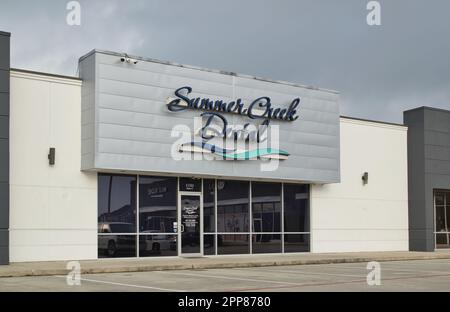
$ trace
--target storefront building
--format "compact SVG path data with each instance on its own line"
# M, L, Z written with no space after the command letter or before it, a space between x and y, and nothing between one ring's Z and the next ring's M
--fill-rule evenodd
M337 92L231 73L210 70L102 51L93 51L79 59L80 77L68 77L8 68L9 63L3 67L9 77L0 90L11 95L6 109L0 111L1 138L10 149L1 158L3 190L0 230L6 238L0 246L3 263L12 262L118 258L213 256L249 254L273 254L375 251L404 251L409 249L407 126L371 121L340 116L339 97ZM9 37L5 36L1 49L9 52Z
M450 248L450 111L427 107L422 107L404 112L404 123L409 127L408 146L408 152L410 208L409 220L410 228L410 249L416 251L432 251L443 248Z

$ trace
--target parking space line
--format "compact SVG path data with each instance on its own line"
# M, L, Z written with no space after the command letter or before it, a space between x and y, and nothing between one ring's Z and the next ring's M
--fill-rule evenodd
M409 268L408 267L399 263L393 262L380 262L382 272L383 271L389 271L401 273L402 272L422 273L435 274L450 273L450 270L441 271L429 270L423 268L417 269L417 267L413 267ZM366 267L364 265L363 267L359 266L349 266L329 265L327 263L326 267L331 268L351 270L360 269L364 271L366 271Z
M332 276L353 277L358 277L360 278L365 276L365 274L358 274L360 275L353 274L349 274L329 273L317 272L313 272L298 270L290 271L292 270L282 270L262 269L247 269L250 271L261 272L282 273L309 275L315 275ZM241 270L245 271L245 269L239 269L237 270Z
M187 292L184 290L179 290L162 288L149 286L137 285L121 283L105 281L91 279L81 278L80 280L82 281L94 283L107 284L117 286L121 286L133 288L147 289L158 290L166 292ZM54 277L63 278L68 278L65 276L56 276Z
M331 286L335 286L349 284L364 283L366 286L366 279L362 280L358 280L342 281L331 282L311 283L306 283L295 285L287 285L267 287L250 288L232 289L225 290L225 292L236 292L255 291L276 289L299 288L310 287ZM404 277L386 278L382 278L382 283L385 281L398 281L414 279L418 279L439 278L446 277L450 276L450 274L446 274L442 275L421 275Z
M274 284L291 285L303 285L300 283L289 282L281 281L267 280L255 279L245 278L233 277L217 275L196 274L190 273L177 273L165 271L163 272L158 272L160 273L174 275L189 276L194 277L207 278L224 279L228 280L245 281L260 283L270 283Z

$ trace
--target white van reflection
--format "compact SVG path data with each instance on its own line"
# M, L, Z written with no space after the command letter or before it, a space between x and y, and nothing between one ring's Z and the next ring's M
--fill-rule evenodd
M141 232L140 239L140 252L142 256L158 255L164 252L169 251L176 251L177 247L177 242L175 235L153 234L155 235L141 235L146 234L158 233L159 231L149 230Z

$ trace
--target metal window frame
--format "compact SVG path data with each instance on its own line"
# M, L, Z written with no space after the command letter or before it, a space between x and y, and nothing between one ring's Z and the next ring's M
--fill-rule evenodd
M176 177L177 214L176 218L177 222L177 231L172 233L140 233L140 201L139 197L140 191L140 178L147 175L117 174L117 175L135 177L136 181L136 208L136 232L130 233L97 233L97 236L132 236L136 237L136 257L119 258L122 259L141 259L140 250L140 236L153 236L158 235L177 236L177 256L165 257L160 258L178 258L184 256L181 252L181 233L180 229L181 223L180 219L181 215L180 204L181 196L186 195L199 196L200 200L200 256L204 257L204 235L212 235L214 239L215 250L213 255L207 256L226 256L247 255L245 254L219 255L218 248L218 239L219 235L247 235L249 240L249 255L253 255L253 235L280 235L281 243L281 254L285 254L285 239L286 235L309 235L309 253L313 253L312 242L312 229L311 192L312 189L311 184L304 184L308 186L308 203L307 208L309 216L309 232L285 232L285 182L273 182L281 185L280 189L281 193L280 199L281 203L281 232L255 232L253 228L253 211L252 188L255 181L249 180L229 180L233 181L249 182L249 231L245 232L218 232L218 178L210 179L214 181L214 232L204 232L204 213L203 209L204 191L204 184L205 178L201 178L201 192L180 192L180 176ZM435 232L437 234L446 234L450 235L450 232ZM306 252L294 252L288 254L294 254L296 253L303 254ZM109 260L109 258L97 258L100 260ZM444 196L444 206L446 206L446 196ZM155 177L159 175L149 175L149 177ZM278 253L271 253L267 255L280 254ZM436 210L436 203L434 200L434 207ZM191 254L183 254L187 257ZM104 173L107 174L116 175L112 173ZM436 219L435 221L435 231L436 231Z
M450 206L450 205L447 201L447 194L450 194L450 190L446 190L434 189L433 192L433 197L434 219L434 234L435 250L450 250L450 231L442 232L437 232L437 219L436 221L437 213L437 206L441 207L442 206L444 207L444 217L446 225L447 231L449 228L447 222L447 206ZM446 235L447 237L448 247L438 248L437 245L437 235ZM443 205L438 205L436 203L436 198L437 194L441 194L445 195L443 197L444 201Z

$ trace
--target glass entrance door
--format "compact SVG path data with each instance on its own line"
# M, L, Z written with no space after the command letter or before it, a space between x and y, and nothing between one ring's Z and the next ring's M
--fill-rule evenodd
M179 216L180 231L179 236L180 237L179 252L180 256L202 256L201 223L202 218L201 195L196 195L186 194L180 193L179 199L180 203Z

